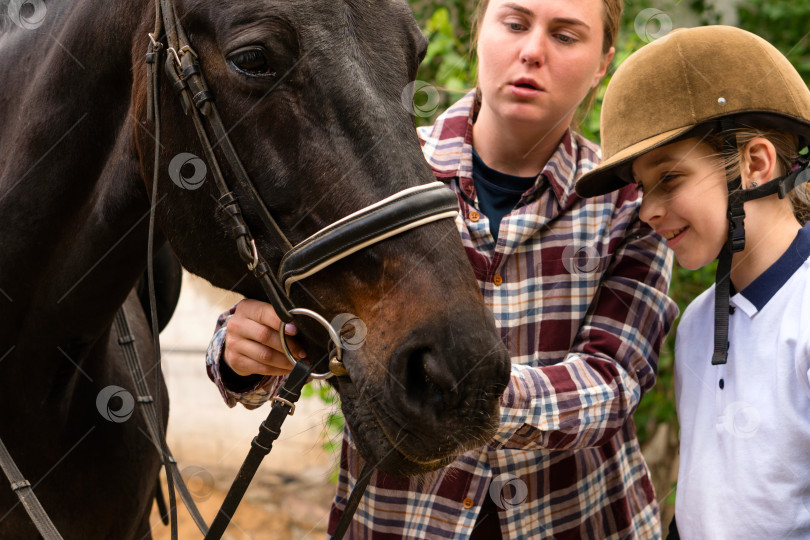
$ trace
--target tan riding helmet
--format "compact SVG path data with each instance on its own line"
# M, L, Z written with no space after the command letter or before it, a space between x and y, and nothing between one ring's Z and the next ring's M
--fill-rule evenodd
M793 66L776 48L760 37L738 28L726 26L706 26L679 30L646 45L629 57L616 71L609 84L602 104L601 125L603 160L601 165L585 174L576 184L576 192L584 198L611 192L633 182L630 169L634 159L650 150L689 136L696 128L717 123L723 117L733 117L737 125L776 129L800 135L802 147L810 140L810 92Z

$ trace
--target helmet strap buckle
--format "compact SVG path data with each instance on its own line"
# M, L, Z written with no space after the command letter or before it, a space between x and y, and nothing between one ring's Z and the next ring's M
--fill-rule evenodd
M728 240L732 254L741 251L745 248L745 231L744 226L745 212L742 199L737 192L729 193L729 202L727 216L729 224Z

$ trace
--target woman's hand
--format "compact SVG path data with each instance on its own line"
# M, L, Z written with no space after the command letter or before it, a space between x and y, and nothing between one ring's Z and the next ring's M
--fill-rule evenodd
M283 351L278 332L280 321L271 305L261 301L245 299L238 304L234 314L227 322L224 353L223 358L233 372L241 376L247 376L255 374L278 376L289 374L293 367ZM287 344L295 358L305 358L305 352L294 339L286 339ZM286 324L284 334L291 336L297 334L297 328L292 324Z

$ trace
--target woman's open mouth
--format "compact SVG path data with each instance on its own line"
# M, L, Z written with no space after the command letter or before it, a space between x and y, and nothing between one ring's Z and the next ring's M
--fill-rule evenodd
M509 84L513 94L520 97L530 97L535 95L542 91L542 89L534 80L527 78L521 78Z

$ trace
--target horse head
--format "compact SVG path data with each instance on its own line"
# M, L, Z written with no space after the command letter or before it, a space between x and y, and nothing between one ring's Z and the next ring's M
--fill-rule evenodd
M385 0L371 4L355 0L245 1L178 0L175 10L197 58L231 142L263 203L294 245L331 223L404 189L435 181L419 147L413 116L402 103L428 45L404 0ZM354 320L356 332L342 354L350 376L336 379L351 437L364 456L390 474L405 475L429 471L451 462L460 452L487 443L499 421L498 399L508 379L509 361L490 314L486 309L452 219L442 219L369 246L290 286L290 297L297 306L310 308L329 320ZM210 175L216 164L207 159L192 122L173 93L170 78L162 76L159 118L161 124L156 215L160 228L186 268L219 286L262 300L264 293L239 257ZM152 190L154 131L147 117L146 36L153 20L142 24L144 40L132 51L136 77L133 104L137 120L136 139L144 182ZM277 268L285 252L276 235L257 218L261 210L221 167L240 205L259 252L272 268ZM324 358L326 341L304 338L309 359ZM212 135L212 145L219 163L226 163L221 141Z

